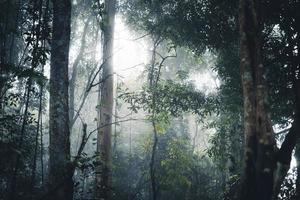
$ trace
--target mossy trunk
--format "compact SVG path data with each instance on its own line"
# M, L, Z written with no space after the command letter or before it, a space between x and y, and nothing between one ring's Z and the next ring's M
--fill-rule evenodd
M260 40L262 29L260 15L260 0L240 0L239 15L240 13L240 48L241 64L240 62L243 89L244 103L245 150L244 186L242 192L242 200L271 200L273 193L273 170L274 172L275 141L271 124L266 109L266 93L265 82L263 74L264 67L261 58L261 45Z
M68 73L70 33L71 11L71 0L53 0L53 26L51 50L50 88L50 115L49 132L50 136L49 151L49 187L51 199L62 200L73 200L73 185L71 165L70 146L69 116L68 91Z

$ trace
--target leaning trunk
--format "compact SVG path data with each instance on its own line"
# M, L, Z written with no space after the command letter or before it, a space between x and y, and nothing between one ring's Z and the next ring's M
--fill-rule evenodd
M101 79L102 83L100 87L100 93L101 91L99 102L100 102L99 115L98 128L99 126L98 135L97 150L99 154L99 158L100 160L96 175L96 198L106 200L111 199L112 195L111 165L111 145L112 125L113 103L113 58L113 41L114 29L116 6L116 0L105 0L105 12L103 30L103 71Z
M72 170L70 170L71 165L70 160L70 143L69 120L68 95L68 63L70 35L71 7L71 0L53 0L53 24L51 58L50 83L50 118L49 131L50 135L49 154L49 179L51 199L63 200L72 199L73 197L73 191Z

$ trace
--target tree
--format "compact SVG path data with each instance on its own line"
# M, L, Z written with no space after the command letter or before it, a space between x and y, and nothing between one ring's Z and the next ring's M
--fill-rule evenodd
M100 78L103 82L99 87L99 101L98 128L99 126L98 133L97 150L100 162L96 170L96 198L101 199L107 200L111 199L112 195L111 164L112 155L111 154L112 121L114 100L113 99L113 85L114 87L113 79L113 47L114 29L116 9L116 0L105 0L104 7L104 15L102 24L103 38L103 65L102 63L103 70Z
M263 191L260 198L270 198L277 195L281 184L289 168L293 150L299 134L297 123L299 113L297 103L297 91L298 83L295 50L298 46L296 34L299 29L296 22L299 17L295 11L297 7L295 1L279 1L275 2L265 1L239 1L244 4L238 9L238 1L227 2L214 0L208 1L197 1L193 0L183 1L172 0L164 1L150 1L138 0L127 2L129 6L125 6L125 12L128 16L127 20L135 27L150 33L161 33L162 37L170 39L176 44L182 46L187 46L200 55L206 48L221 56L231 55L225 52L236 51L233 55L238 55L238 45L239 24L242 29L239 34L246 34L246 38L240 43L243 55L247 55L242 66L242 74L247 75L236 78L231 75L233 70L239 71L237 64L228 65L226 60L215 68L227 87L221 87L222 93L231 96L228 100L237 101L237 106L230 107L231 103L220 108L240 115L240 96L242 100L242 92L238 81L242 79L244 94L244 112L247 127L243 127L247 136L253 138L247 141L246 148L258 153L252 160L256 166L255 171L245 179L249 188L256 187L258 191ZM272 129L273 123L285 127L289 120L294 122L280 149L276 149L275 138ZM159 13L159 18L156 17L157 7L162 8ZM271 170L271 173L263 173L261 169ZM260 144L261 138L267 144ZM262 8L262 17L258 14ZM238 10L243 11L238 17ZM237 92L238 98L232 97ZM256 195L254 190L250 195ZM247 173L252 170L246 168ZM242 123L241 119L236 123ZM254 169L250 165L246 166ZM259 180L254 180L254 176ZM263 183L263 187L258 186Z
M241 0L239 5L240 19L240 41L241 71L244 102L244 132L246 140L245 143L245 167L243 195L244 199L270 200L272 198L273 186L274 155L275 145L274 133L266 109L266 96L265 81L263 77L264 71L264 67L261 58L261 44L260 40L261 36L261 26L262 24L260 16L260 1L255 1Z
M71 9L71 0L53 0L53 25L51 49L51 59L50 82L50 114L49 121L50 119L49 130L50 137L49 152L49 180L51 195L51 199L66 200L71 200L73 195L73 179L72 181L73 170L71 170L70 140L69 119L69 111L68 80L69 47L70 37Z

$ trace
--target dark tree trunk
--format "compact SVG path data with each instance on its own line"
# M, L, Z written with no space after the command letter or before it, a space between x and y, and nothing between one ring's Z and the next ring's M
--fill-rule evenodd
M261 60L261 46L260 42L261 32L260 5L260 0L240 0L239 10L240 18L240 46L242 86L243 86L244 106L245 138L245 160L243 196L242 200L272 200L273 191L274 152L275 142L272 127L266 111L266 90L263 75L263 71L264 67Z
M64 200L72 200L73 196L73 183L72 176L73 170L71 170L70 145L69 119L68 90L68 72L70 33L71 11L71 0L53 0L53 25L51 53L50 87L50 118L49 131L50 135L49 154L49 181L50 189L55 188L51 195L51 199Z
M18 26L20 21L19 19L20 11L20 2L17 0L10 0L8 1L0 1L0 113L4 106L3 103L3 99L9 87L8 84L10 80L9 79L8 73L12 65L15 65L18 61L18 56L19 51L16 47L15 42L17 35Z
M300 131L300 89L300 78L299 73L297 77L295 73L295 86L294 90L296 94L296 111L298 118L299 122L297 125L298 128L297 129L299 132L297 133L298 137L298 141L296 148L295 155L297 163L297 170L296 189L296 195L297 199L300 199L300 141L299 139ZM300 57L299 49L300 43L300 35L299 37L300 29L300 24L299 26L300 17L299 13L296 18L296 20L298 23L296 23L297 39L297 55L295 68L295 72L300 69L300 63L299 65Z

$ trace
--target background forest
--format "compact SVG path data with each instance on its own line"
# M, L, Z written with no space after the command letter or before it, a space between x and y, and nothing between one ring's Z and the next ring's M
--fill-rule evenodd
M300 0L233 0L229 1L215 0L0 0L0 199L7 200L74 200L245 200L300 200L300 95L299 59Z

